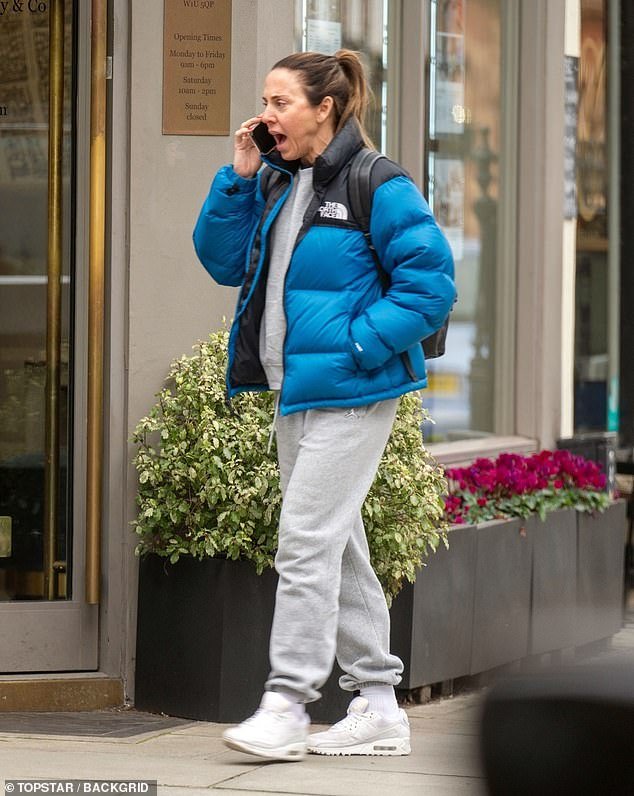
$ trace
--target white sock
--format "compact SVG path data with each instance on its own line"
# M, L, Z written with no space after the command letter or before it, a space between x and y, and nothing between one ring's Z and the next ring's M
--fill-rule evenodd
M394 688L389 685L373 685L360 688L360 695L368 700L368 710L379 714L389 721L398 720L399 716L399 709L395 694Z
M290 703L289 710L294 714L296 718L301 720L306 714L305 703L297 701L297 696L289 692L283 691L278 692L287 699Z

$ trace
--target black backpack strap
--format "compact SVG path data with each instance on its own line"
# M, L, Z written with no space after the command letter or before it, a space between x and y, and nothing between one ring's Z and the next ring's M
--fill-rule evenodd
M364 236L375 263L383 289L387 290L390 282L389 276L382 267L372 241L370 233L370 223L372 204L371 175L374 167L378 160L385 158L382 154L374 150L364 148L357 153L352 161L348 181L348 195L352 216L358 225Z
M357 153L351 163L348 185L348 194L353 217L361 229L365 233L369 231L372 204L371 177L373 168L377 161L385 156L374 150L364 148Z

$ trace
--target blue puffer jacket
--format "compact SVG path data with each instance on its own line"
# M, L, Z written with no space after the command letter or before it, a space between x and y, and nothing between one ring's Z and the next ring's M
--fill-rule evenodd
M285 281L284 295L287 329L284 345L284 376L280 398L281 415L317 407L356 406L390 398L427 386L421 340L441 327L455 299L454 268L450 248L422 195L404 171L388 159L379 160L372 171L373 200L370 227L372 241L392 284L384 295L376 268L364 236L349 215L347 183L351 159L363 145L356 121L349 121L314 163L313 178L315 193L296 242ZM195 227L194 246L203 266L220 285L242 286L229 341L227 384L229 398L241 391L269 389L259 357L259 332L265 298L271 227L288 194L299 165L274 156L266 158L267 166L253 179L242 178L226 165L216 175Z

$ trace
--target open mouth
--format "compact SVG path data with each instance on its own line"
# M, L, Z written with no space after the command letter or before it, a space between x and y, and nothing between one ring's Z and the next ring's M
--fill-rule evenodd
M287 136L282 134L277 133L273 133L273 136L276 142L276 145L278 148L283 145L287 138Z

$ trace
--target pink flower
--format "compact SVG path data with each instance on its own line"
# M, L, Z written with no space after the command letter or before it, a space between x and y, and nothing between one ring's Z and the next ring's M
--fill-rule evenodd
M502 453L495 460L483 458L476 459L470 467L446 469L446 473L449 483L449 494L446 499L446 516L453 522L461 523L470 521L469 509L464 507L466 497L470 506L494 511L501 516L509 511L513 512L512 505L503 512L499 508L499 501L512 499L525 495L538 494L546 489L599 491L605 489L606 477L597 464L564 450L549 451L545 450L528 456L514 453Z

